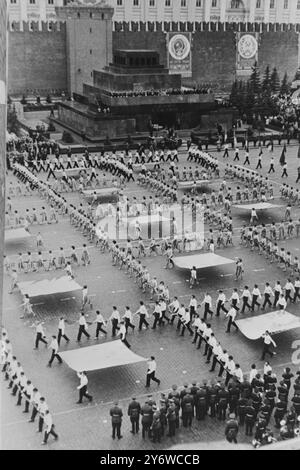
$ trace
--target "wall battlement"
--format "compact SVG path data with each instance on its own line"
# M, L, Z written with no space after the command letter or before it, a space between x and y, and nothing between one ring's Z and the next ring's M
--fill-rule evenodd
M42 22L35 21L27 22L23 22L9 21L9 29L10 33L27 32L32 32L32 33L36 32L55 33L59 32L65 33L66 29L66 23L62 21L56 22L58 21Z
M256 32L260 33L265 32L290 32L292 31L300 33L300 24L274 23L239 23L203 22L114 22L114 31L119 32L194 32L209 31L214 32L218 31L223 32L229 31L240 32Z
M300 33L300 24L274 23L239 23L201 22L113 22L113 30L116 32L197 32L205 31L210 32L224 32L228 31L239 32L295 32ZM66 30L66 22L60 21L38 22L39 21L23 22L9 21L9 28L10 32L59 32Z

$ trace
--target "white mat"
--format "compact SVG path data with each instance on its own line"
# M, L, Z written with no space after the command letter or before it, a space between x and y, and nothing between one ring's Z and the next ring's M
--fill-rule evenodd
M24 229L26 228L18 228L14 229L9 229L5 230L5 242L9 242L21 240L29 238L33 237L32 236L29 232Z
M137 355L124 345L121 340L115 341L98 345L60 353L60 355L70 368L78 372L99 370L109 368L142 362L146 362L148 360L143 357Z
M235 260L228 259L218 255L211 253L206 253L204 254L200 254L191 256L181 257L177 257L173 260L176 267L183 269L192 269L194 265L198 269L214 267L229 264L235 263Z
M30 297L34 297L43 296L62 293L73 292L78 290L82 290L82 287L76 282L67 276L57 279L56 278L51 280L46 279L41 281L34 281L22 282L18 283L20 290L23 295L27 294Z
M277 311L271 313L265 314L258 316L236 321L237 324L240 330L248 339L255 340L259 339L267 331L274 334L288 331L293 329L300 328L300 318L290 313L282 311Z
M247 210L251 211L252 209L259 210L264 210L271 209L282 208L284 207L280 205L270 204L272 203L260 202L262 203L248 204L244 204L238 205L240 204L233 205L234 208L238 208L243 210Z

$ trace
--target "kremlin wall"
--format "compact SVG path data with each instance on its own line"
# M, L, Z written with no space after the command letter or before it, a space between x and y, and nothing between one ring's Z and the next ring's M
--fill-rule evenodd
M249 34L256 38L258 48L256 58L262 73L268 64L271 68L277 67L281 79L286 71L290 79L293 79L299 63L300 25L285 24L201 23L113 23L112 32L112 49L154 49L159 53L162 65L171 68L168 59L168 43L171 35L184 34L190 42L190 73L186 79L187 83L210 83L215 91L228 91L236 77L244 77L243 64L239 64L238 40L242 35ZM73 46L67 33L66 22L53 22L50 28L48 23L24 23L22 32L18 23L11 24L9 34L9 93L13 95L59 93L63 91L82 92L82 83L86 82L87 75L93 77L89 71L88 52L83 63L79 65L75 73L85 75L82 80L78 79L78 86L71 85L68 76L69 55L73 53ZM94 57L90 65L91 72L102 68L101 55L105 55L103 44L98 48L94 39L93 46L97 56L96 66ZM86 45L86 49L92 55L93 50L89 50L92 28L87 27L80 30L79 42ZM107 58L103 57L104 65Z

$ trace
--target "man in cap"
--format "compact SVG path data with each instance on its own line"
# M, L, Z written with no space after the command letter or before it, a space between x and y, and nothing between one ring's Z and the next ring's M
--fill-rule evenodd
M117 405L119 405L118 401L116 401L113 408L111 408L110 413L110 414L112 421L112 438L115 439L117 433L117 436L119 440L123 437L121 434L121 429L123 413L121 408Z
M131 402L128 407L128 416L130 417L131 425L132 423L132 428L131 433L136 435L139 431L139 424L141 411L141 407L139 401L138 403L135 397L133 397Z

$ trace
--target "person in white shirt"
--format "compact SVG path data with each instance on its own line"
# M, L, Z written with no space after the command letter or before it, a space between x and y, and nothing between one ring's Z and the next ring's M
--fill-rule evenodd
M259 310L261 305L258 301L262 297L260 291L258 287L259 286L255 284L254 288L252 292L252 300L251 309L253 313L255 309L256 304L258 306L258 310Z
M154 330L156 329L157 325L157 324L161 324L162 312L161 308L160 303L159 301L156 301L156 304L154 308L153 314L154 318L154 322L152 328Z
M273 307L274 309L277 305L278 299L279 301L280 296L283 292L282 287L280 281L277 281L277 282L274 288L274 298Z
M185 330L186 329L188 329L190 336L193 336L193 330L192 330L190 325L191 323L191 316L190 311L187 307L185 310L185 313L182 319L182 327L181 336L184 336Z
M31 381L29 380L28 379L25 387L23 391L24 396L25 400L25 407L23 412L26 413L30 412L29 411L29 407L31 398L33 391L33 385Z
M297 279L295 281L294 286L294 290L295 290L293 302L296 303L297 299L299 299L300 301L300 279L298 276Z
M155 374L156 374L157 365L154 356L151 356L150 360L148 362L148 367L146 379L146 388L149 388L150 386L151 380L157 383L158 385L159 386L161 382L160 380L156 378Z
M276 352L270 350L271 343L276 349L277 345L276 344L271 337L269 331L266 331L262 336L262 338L264 342L263 350L261 358L262 361L264 361L266 355L269 354L272 358L275 354L276 356Z
M177 331L179 331L182 325L183 320L185 315L185 308L184 304L181 304L181 305L178 311L178 318L177 327Z
M180 306L180 304L177 297L174 297L174 298L173 302L169 304L169 309L171 313L170 324L173 325L176 317L178 314Z
M122 320L120 323L120 327L119 329L118 336L121 336L121 341L130 349L131 349L131 345L129 343L126 338L127 334L126 325L125 327L125 322Z
M221 291L220 289L219 294L217 301L216 312L216 316L219 317L220 315L221 309L226 315L228 312L229 311L225 308L226 300L226 296L222 290Z
M147 310L145 306L143 301L140 302L140 307L135 314L135 315L139 315L140 319L139 320L139 331L141 331L143 326L144 324L146 328L149 328L149 324L146 319L149 318L149 315Z
M38 404L39 406L41 396L40 393L37 388L33 388L33 390L30 397L30 401L32 405L32 412L30 420L27 422L31 422L31 423L35 421L35 417L37 416L38 412Z
M38 406L39 419L38 422L38 432L41 433L43 429L44 421L44 417L47 410L49 410L48 406L44 397L41 397Z
M277 307L281 310L286 311L287 306L287 302L284 296L284 294L281 294L276 306Z
M225 365L226 371L226 375L225 386L227 386L230 380L233 376L235 371L236 366L234 360L233 361L233 356L229 356L227 363Z
M61 339L64 338L67 343L71 342L70 341L70 340L65 333L65 321L64 317L62 317L59 319L58 328L58 334L57 338L58 346L60 346Z
M192 295L189 305L190 311L190 315L192 319L197 314L197 310L198 306L196 297L194 296L196 295Z
M273 295L274 297L274 293L269 283L266 283L265 289L264 292L264 302L262 306L262 310L264 310L268 304L269 307L272 307L272 303L270 299Z
M249 382L252 386L252 383L256 376L258 372L255 364L254 363L251 367L251 370L249 376Z
M191 289L196 285L197 281L197 270L195 266L191 269L190 276L190 289Z
M209 364L212 356L214 347L218 344L218 342L213 333L212 334L208 340L207 343L204 355L208 357L207 358L206 364Z
M220 343L218 342L216 342L216 343L212 350L213 358L212 366L211 367L210 372L214 372L216 366L219 360L219 363L222 357L223 351L223 350Z
M39 344L40 340L42 342L47 346L48 344L45 338L46 338L46 336L43 327L44 322L39 322L36 324L32 326L36 328L36 335L35 344L35 348L33 349L38 349Z
M289 301L293 303L293 298L295 291L294 286L290 279L289 278L285 286L285 297L286 301Z
M87 322L85 316L83 312L81 312L81 314L80 318L78 322L79 324L79 328L77 338L77 342L80 342L82 334L84 334L89 340L90 338L90 336L87 330L88 330L88 327Z
M78 387L77 388L79 391L79 399L77 403L77 404L81 404L84 396L85 397L91 402L93 399L93 397L91 395L90 396L87 390L88 380L86 373L87 372L78 372L77 375L80 380L80 383Z
M235 288L233 293L232 294L230 299L231 305L231 306L237 310L239 309L239 305L240 301L239 297L238 290L239 289Z
M234 372L234 376L236 377L240 384L242 384L244 382L244 378L242 370L239 364L236 364L236 366Z
M133 323L133 316L129 306L126 306L125 313L122 318L124 319L125 323L126 331L128 332L129 327L131 328L134 333L135 327L135 326Z
M228 321L226 333L230 333L231 329L231 326L234 326L238 332L238 327L236 323L235 324L235 319L237 315L237 310L233 307L231 307L227 315L226 316L228 319Z
M106 325L106 322L103 316L98 309L96 312L96 318L94 322L95 324L96 322L96 334L95 339L98 340L100 332L101 332L106 335L107 335L107 333L103 328L104 325Z
M114 306L113 309L113 311L109 319L111 321L112 325L112 337L115 337L117 332L118 329L119 331L119 325L120 321L121 321L119 312L118 311L116 306Z
M58 347L59 349L58 342L56 336L52 336L52 339L50 344L47 349L51 349L52 353L51 352L51 357L48 363L48 367L51 367L52 365L53 360L56 358L61 365L63 361L58 353Z
M204 305L204 316L203 318L205 322L207 320L207 316L209 313L212 317L213 316L212 305L212 299L208 292L206 293L203 301L201 305Z

